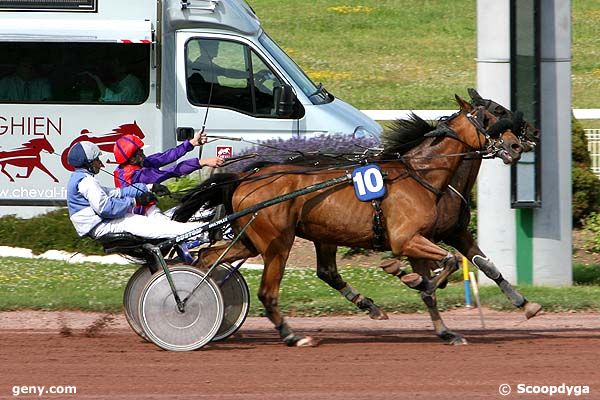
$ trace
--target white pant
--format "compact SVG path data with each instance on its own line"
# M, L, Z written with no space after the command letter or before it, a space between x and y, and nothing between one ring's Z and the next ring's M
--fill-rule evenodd
M195 223L191 222L185 223L178 222L171 220L160 212L154 212L147 216L134 214L129 214L122 218L103 221L92 231L93 236L97 238L110 233L129 233L140 237L152 239L169 238L175 237L207 224L205 223ZM207 236L206 233L201 236Z

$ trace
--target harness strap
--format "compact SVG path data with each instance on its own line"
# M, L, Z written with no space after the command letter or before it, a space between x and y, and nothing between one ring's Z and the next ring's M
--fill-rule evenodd
M425 188L433 193L438 197L441 196L442 192L443 191L439 190L428 182L417 173L411 166L407 164L404 160L400 159L402 163L406 166L406 170L407 174Z
M448 188L461 198L464 203L468 206L469 204L468 202L462 194L456 189L453 186L449 185L448 184Z
M383 250L385 243L383 223L383 212L381 208L381 202L379 199L375 199L371 202L374 209L373 224L373 230L374 234L373 241L373 246L374 250L379 251Z

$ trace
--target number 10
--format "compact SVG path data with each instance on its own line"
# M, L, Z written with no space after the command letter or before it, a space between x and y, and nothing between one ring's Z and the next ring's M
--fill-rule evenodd
M380 171L376 168L372 168L365 170L364 177L362 172L358 172L354 175L353 180L358 191L361 196L365 195L368 193L376 193L382 190L384 185L383 178Z

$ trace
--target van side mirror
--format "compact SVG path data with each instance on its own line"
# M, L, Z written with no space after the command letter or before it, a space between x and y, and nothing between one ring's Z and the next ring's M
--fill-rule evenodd
M188 127L178 127L176 130L177 141L182 141L189 140L193 138L195 134L195 132L194 128Z
M286 84L282 84L274 88L274 98L276 114L278 116L287 117L292 115L294 111L294 106L295 98L292 87Z

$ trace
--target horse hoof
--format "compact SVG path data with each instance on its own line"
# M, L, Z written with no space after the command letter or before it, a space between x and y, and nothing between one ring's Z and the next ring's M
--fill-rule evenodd
M530 319L538 315L542 311L542 307L540 304L536 303L529 302L524 306L526 319Z
M414 289L418 287L423 281L423 280L422 276L416 273L410 273L400 277L401 281L409 287Z
M369 315L370 318L374 320L388 320L389 318L387 314L383 311L378 308L373 308L375 309L370 310Z
M466 339L460 334L450 331L446 331L438 335L441 339L446 341L447 344L452 345L467 345L468 343Z
M309 336L306 336L297 341L295 344L296 347L315 347L319 344L318 340L313 338Z
M318 341L310 336L300 336L291 334L283 340L286 345L290 347L314 347L318 345Z
M458 336L448 342L449 345L453 345L457 346L462 345L466 345L468 344L467 340L463 337L462 336Z

